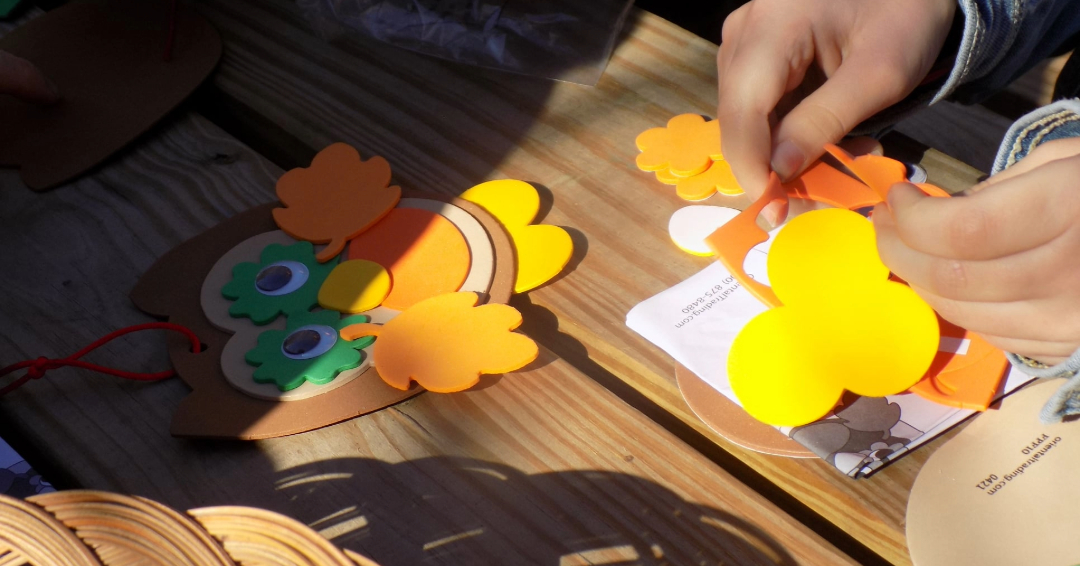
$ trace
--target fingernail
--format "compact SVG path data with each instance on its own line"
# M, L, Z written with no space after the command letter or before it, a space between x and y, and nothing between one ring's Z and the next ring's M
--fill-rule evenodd
M771 167L781 178L785 182L801 170L805 161L805 155L801 149L792 141L786 140L774 148L771 160Z
M770 225L775 228L782 220L780 216L782 205L780 202L771 202L762 209L761 214Z

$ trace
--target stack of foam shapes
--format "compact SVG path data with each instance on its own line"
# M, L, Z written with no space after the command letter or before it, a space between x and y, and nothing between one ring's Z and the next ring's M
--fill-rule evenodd
M352 552L339 549L308 527L286 516L256 508L235 506L202 508L181 513L150 499L99 491L75 490L38 495L23 501L0 494L0 525L4 534L0 555L6 565L89 566L133 566L147 564L162 566L223 566L285 564L297 566L378 566L375 562Z
M1004 353L976 334L959 327L939 318L942 345L927 374L909 390L921 397L941 404L970 410L983 411L988 408L997 394L1001 381L1005 379L1009 365Z
M61 101L44 107L7 96L0 97L0 121L6 134L0 137L0 165L20 167L22 180L33 190L45 190L68 182L99 164L146 131L177 106L214 70L223 48L220 37L212 25L185 3L137 0L100 0L91 2L70 2L36 17L6 34L0 41L0 50L28 59L59 87ZM171 33L172 47L168 61L163 54ZM173 16L170 5L177 7Z
M180 404L172 423L171 434L187 437L232 438L251 440L296 434L372 412L424 391L419 386L401 390L386 385L373 365L372 346L364 346L359 366L342 371L328 383L320 385L307 381L294 389L282 392L276 383L256 383L252 377L257 368L246 362L245 355L258 347L258 338L265 330L284 332L291 314L280 315L260 327L247 317L237 318L228 313L233 302L222 295L222 288L231 281L233 268L242 262L260 263L260 254L273 243L287 248L298 242L277 228L271 212L274 205L265 205L237 215L170 251L145 273L132 293L133 302L146 312L192 329L206 345L206 350L195 355L184 341L169 342L170 359L180 378L193 390ZM511 298L515 281L514 248L505 230L492 215L474 203L436 194L412 192L398 202L400 206L434 211L450 220L467 238L472 259L463 290L478 292L487 303L505 303ZM379 325L389 321L399 312L380 306L362 313ZM317 246L308 250L309 262L332 272L339 262L318 263L314 258ZM264 290L275 289L284 282L283 271L264 281ZM330 278L308 277L318 291ZM261 267L245 286L254 292ZM348 312L326 310L340 318ZM312 304L305 298L304 309Z
M465 281L470 269L470 248L461 231L447 218L435 212L416 208L398 207L369 229L350 241L347 258L351 260L365 260L382 266L389 274L392 286L382 303L387 309L404 310L427 298L459 290Z
M348 240L354 238L387 215L400 200L401 187L390 186L391 170L386 160L377 156L364 162L354 148L344 143L335 143L321 150L315 157L309 167L292 169L280 177L276 186L277 195L285 207L273 210L274 218L280 228L295 239L328 245L316 255L319 262L326 262L335 257L343 250Z
M677 196L690 201L700 201L708 198L717 192L728 195L737 195L743 192L721 152L721 136L718 122L695 114L684 114L673 117L665 127L652 128L640 134L636 139L636 145L641 152L636 159L636 164L641 170L655 172L658 181L669 185L675 185Z
M503 225L513 242L517 263L517 269L514 293L521 293L540 286L558 275L569 262L573 252L573 243L568 233L562 227L547 225L531 225L539 211L539 195L533 185L517 180L495 180L476 185L460 195L461 199L477 204L493 216Z
M373 352L381 378L393 387L406 391L413 380L429 391L449 393L464 390L476 384L481 374L497 374L518 370L538 357L538 347L530 338L512 331L522 323L521 314L511 306L492 304L477 306L478 294L463 292L443 295L423 301L383 325L365 324L350 325L341 330L341 337L350 341L377 335Z
M878 257L872 223L857 213L839 208L808 212L792 220L777 235L767 260L769 281L783 306L763 312L748 323L734 340L728 359L728 374L733 391L749 415L774 426L800 426L824 416L839 400L845 390L864 396L880 397L904 392L922 378L937 353L939 342L938 320L932 309L909 287L889 280L889 272Z

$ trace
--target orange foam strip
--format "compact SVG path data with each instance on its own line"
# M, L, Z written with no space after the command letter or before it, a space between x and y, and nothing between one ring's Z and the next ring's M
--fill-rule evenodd
M780 307L782 303L770 287L754 280L745 273L743 266L747 253L756 245L766 241L769 235L757 225L756 220L763 208L771 202L782 202L786 212L787 195L776 174L772 172L767 188L761 197L738 215L705 238L706 244L714 251L718 258L739 283L765 304L770 307Z
M881 201L885 200L889 189L896 183L908 182L905 166L900 162L886 157L868 154L855 157L838 146L826 143L825 148L827 152L835 158L875 192ZM915 185L927 195L937 197L947 197L951 196L944 190L931 184L922 183Z
M385 218L349 242L348 259L363 259L380 264L390 272L392 283L391 291L381 305L397 310L404 310L425 299L459 290L467 277L471 261L469 247L464 237L454 224L441 215L425 210L410 208L394 208Z
M790 196L826 203L834 207L852 210L875 205L883 200L876 193L858 181L822 161L818 161L799 176L782 186Z

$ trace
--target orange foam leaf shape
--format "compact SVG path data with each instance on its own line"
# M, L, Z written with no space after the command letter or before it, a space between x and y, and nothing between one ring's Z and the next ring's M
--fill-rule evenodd
M272 215L279 227L291 237L317 244L329 244L315 256L319 262L326 262L340 254L348 240L358 235L385 216L400 201L401 187L390 186L391 170L387 160L377 156L363 162L357 150L345 143L335 143L325 148L317 154L308 168L296 168L285 173L277 182L276 193L286 208L275 208Z
M378 373L388 385L405 391L413 380L429 391L445 393L465 390L477 383L481 374L494 374L515 371L535 360L539 352L536 343L524 335L511 332L522 323L521 313L509 306L498 304L476 305L479 296L471 291L439 295L420 302L381 326L367 323L347 326L339 333L344 340L351 340L372 335L378 336L371 354Z
M697 114L683 114L671 118L665 127L652 128L638 135L635 142L641 152L636 159L637 166L644 171L655 171L669 169L671 174L682 177L687 177L698 174L706 170L712 162L722 159L720 130L717 120L707 121Z

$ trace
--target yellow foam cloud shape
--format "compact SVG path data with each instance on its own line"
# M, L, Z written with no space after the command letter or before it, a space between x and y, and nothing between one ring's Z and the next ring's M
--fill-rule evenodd
M776 426L801 426L824 416L839 400L845 390L864 396L879 397L903 392L917 382L929 368L939 348L939 328L935 313L910 287L888 280L889 272L877 254L873 224L856 213L838 208L809 212L790 221L777 236L766 263L773 290L784 305L762 313L745 326L734 341L727 360L730 385L745 410L760 421Z
M560 273L570 261L573 251L573 243L568 233L561 227L549 225L529 225L538 214L540 202L538 193L532 185L518 180L494 180L477 185L460 194L460 198L481 206L501 223L507 231L514 245L517 268L514 292L521 293L542 285Z

